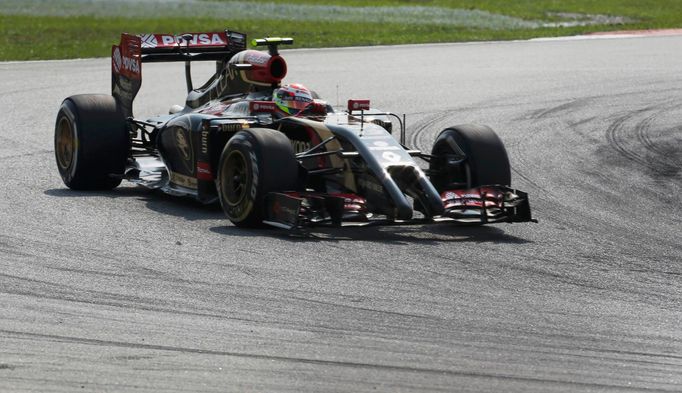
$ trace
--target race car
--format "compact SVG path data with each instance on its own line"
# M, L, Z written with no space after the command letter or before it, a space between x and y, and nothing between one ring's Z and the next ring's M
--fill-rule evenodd
M451 126L439 133L429 154L405 147L405 117L372 108L368 99L349 99L346 108L334 108L302 84L281 84L287 73L287 63L279 52L279 46L294 43L292 38L267 38L252 40L253 47L267 47L267 52L247 48L246 34L227 30L220 32L136 35L122 33L119 45L112 46L112 95L77 95L66 98L59 109L55 129L55 153L58 170L65 185L74 190L110 190L125 181L174 195L193 197L204 203L219 203L232 224L242 227L272 226L294 231L320 226L454 222L468 224L533 221L526 193L512 188L508 155L500 138L488 126L466 125ZM187 93L184 105L175 105L166 114L140 120L133 115L133 102L141 86L143 62L185 62ZM193 88L190 65L196 61L216 61L216 73L201 87Z

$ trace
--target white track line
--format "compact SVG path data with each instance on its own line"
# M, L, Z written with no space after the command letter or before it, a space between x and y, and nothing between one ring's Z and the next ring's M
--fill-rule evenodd
M604 39L640 38L645 37L661 37L678 36L682 35L682 29L660 29L658 30L640 30L620 31L606 32L592 33L583 35L555 37L543 37L530 39L529 41L568 41L581 40Z

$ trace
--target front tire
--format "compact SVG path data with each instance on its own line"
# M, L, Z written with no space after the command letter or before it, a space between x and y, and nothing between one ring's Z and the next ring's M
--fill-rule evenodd
M468 189L486 185L496 185L511 186L511 173L509 159L503 143L496 133L490 127L475 125L460 125L444 129L436 139L431 153L433 157L430 163L430 180L439 192L450 189L464 188Z
M224 212L234 225L242 227L260 227L265 216L265 199L268 193L273 192L290 191L296 189L298 177L298 162L289 140L283 133L269 129L259 129L255 128L238 132L228 141L221 155L217 180L220 202Z
M74 190L108 190L117 187L121 182L121 178L112 177L111 174L123 174L129 151L130 140L126 127L124 117L112 96L104 95L75 95L64 100L58 113L55 126L55 156L59 172L65 185Z

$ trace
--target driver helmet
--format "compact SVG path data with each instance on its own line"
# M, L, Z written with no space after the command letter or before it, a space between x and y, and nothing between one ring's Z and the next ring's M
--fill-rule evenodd
M291 115L295 115L297 114L312 104L314 100L310 90L301 84L291 84L289 85L285 85L275 90L273 95L274 101L280 110Z

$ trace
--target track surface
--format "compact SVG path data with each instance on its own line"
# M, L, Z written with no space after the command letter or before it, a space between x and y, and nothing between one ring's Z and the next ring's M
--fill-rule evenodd
M55 168L52 143L54 118L61 99L74 93L107 93L110 84L108 59L0 64L0 106L4 108L0 151L0 391L166 391L326 391L521 391L682 391L682 95L682 37L657 37L608 40L437 45L286 52L291 80L305 83L333 102L339 97L372 98L375 106L408 113L408 140L417 147L428 150L437 132L446 126L468 122L488 124L498 131L510 151L515 187L528 191L539 223L470 228L446 226L324 230L313 240L290 238L277 231L246 231L233 228L218 209L128 186L106 193L73 192L64 188ZM144 66L145 82L137 115L158 113L183 100L183 71L180 64ZM196 74L207 75L208 65Z

